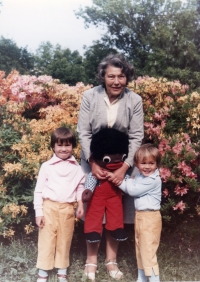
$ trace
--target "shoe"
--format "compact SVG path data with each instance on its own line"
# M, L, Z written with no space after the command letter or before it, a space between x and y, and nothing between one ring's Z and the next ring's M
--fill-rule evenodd
M66 274L57 274L58 282L68 282L67 278L68 278Z
M84 272L84 276L85 276L92 281L95 281L95 274L96 270L95 272ZM86 269L87 267L88 266L93 266L97 268L97 265L96 264L88 263L89 264L85 264Z
M148 282L148 278L145 274L143 269L138 269L138 277L136 281L137 282Z
M48 276L44 277L43 277L39 275L38 276L37 282L47 282Z
M118 228L118 229L111 231L110 232L111 237L117 241L124 241L128 239L128 236L125 230L121 228Z
M113 279L119 280L123 277L123 273L119 270L116 262L109 262L105 264L107 268L108 265L113 265L113 270L109 270L107 269L108 272L110 277L115 278Z
M88 242L91 243L95 243L100 242L101 238L101 235L99 233L95 232L91 232L89 233L85 233L85 237Z

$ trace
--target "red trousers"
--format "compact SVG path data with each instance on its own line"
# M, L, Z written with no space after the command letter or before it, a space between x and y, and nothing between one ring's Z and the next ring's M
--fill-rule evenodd
M122 197L121 190L108 181L106 180L104 181L100 181L100 186L96 186L92 197L90 201L88 202L86 211L84 227L84 232L87 233L93 232L102 233L102 224L104 213L106 214L106 222L105 229L112 231L118 228L124 228L123 220L123 216Z

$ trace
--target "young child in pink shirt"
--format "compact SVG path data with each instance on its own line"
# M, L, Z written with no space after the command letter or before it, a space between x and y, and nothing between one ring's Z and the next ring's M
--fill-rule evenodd
M72 154L73 149L76 145L76 139L72 130L65 127L59 127L51 134L51 147L54 152L53 158L43 163L40 169L34 193L34 206L36 217L36 223L39 228L37 268L39 269L37 282L46 282L48 278L48 271L54 268L58 268L58 282L67 282L67 268L69 265L69 254L74 228L74 204L77 200L78 204L76 215L79 219L83 216L84 212L83 204L81 198L84 187L85 177L81 168Z

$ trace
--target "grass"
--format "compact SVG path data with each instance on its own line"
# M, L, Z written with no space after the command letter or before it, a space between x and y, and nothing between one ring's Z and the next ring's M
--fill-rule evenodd
M160 275L161 281L200 281L200 218L192 219L176 226L171 227L164 225L163 228L160 245L158 253L158 258L160 269ZM37 277L37 269L35 268L37 253L37 233L36 231L30 236L25 236L17 237L10 242L3 240L0 246L0 282L29 282L36 281ZM88 280L82 276L86 257L86 249L85 240L83 234L83 224L79 223L76 227L71 249L71 264L69 268L69 282L83 282ZM129 234L129 239L125 242L120 243L118 255L118 261L120 269L124 274L124 279L119 281L128 282L136 281L137 277L137 268L135 256L133 232L133 225L129 225L125 227ZM108 277L104 263L105 257L105 238L103 238L100 247L98 261L98 271L96 275L96 282L117 281ZM49 271L49 278L48 282L56 282L56 270Z

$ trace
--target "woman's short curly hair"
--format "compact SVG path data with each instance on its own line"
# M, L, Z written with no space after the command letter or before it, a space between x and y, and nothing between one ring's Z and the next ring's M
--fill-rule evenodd
M127 62L123 55L118 53L119 54L111 54L105 57L100 63L98 67L98 69L97 78L103 87L105 87L105 79L104 79L107 67L109 66L113 66L121 69L123 74L126 76L127 80L127 84L133 80L134 76L134 66Z

